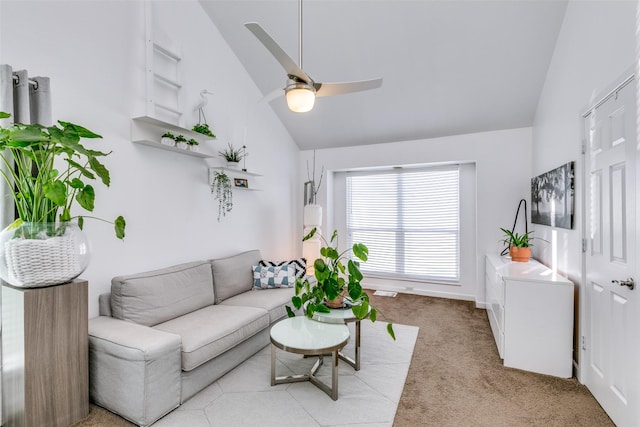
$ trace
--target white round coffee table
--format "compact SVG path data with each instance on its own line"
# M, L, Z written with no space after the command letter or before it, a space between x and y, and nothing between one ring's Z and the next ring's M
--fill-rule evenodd
M361 319L358 319L354 314L351 308L345 308L341 309L330 309L329 313L315 312L312 319L320 322L332 324L346 324L351 322L355 322L355 352L354 359L340 352L338 353L339 358L346 362L357 371L360 370L360 355L361 333ZM370 314L371 309L369 306L369 312ZM369 316L368 313L365 319Z
M347 344L350 334L346 324L333 324L314 321L302 316L282 319L272 327L270 332L271 340L271 385L304 381L309 381L329 395L335 401L338 397L338 352ZM276 377L276 348L292 353L305 355L317 356L318 360L308 374ZM319 380L315 375L316 371L323 365L323 355L331 352L332 366L332 383L331 388Z

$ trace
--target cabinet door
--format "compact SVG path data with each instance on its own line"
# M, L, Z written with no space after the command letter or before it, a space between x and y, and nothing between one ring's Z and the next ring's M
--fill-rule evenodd
M505 342L504 365L510 367L567 378L572 376L573 308L573 286L550 283L507 280L505 284Z

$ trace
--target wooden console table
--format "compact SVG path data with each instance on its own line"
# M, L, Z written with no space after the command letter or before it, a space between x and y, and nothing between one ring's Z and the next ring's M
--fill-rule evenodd
M76 280L66 284L39 288L16 288L2 281L2 404L3 426L37 426L66 427L87 416L89 411L88 374L88 281Z

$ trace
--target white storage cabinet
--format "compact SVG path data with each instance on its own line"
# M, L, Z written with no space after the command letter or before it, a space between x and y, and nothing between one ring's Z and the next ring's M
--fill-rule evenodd
M535 260L531 260L525 263L513 261L509 258L491 254L486 256L485 296L488 317L500 356L504 361L505 366L566 378L572 377L574 287L573 283Z

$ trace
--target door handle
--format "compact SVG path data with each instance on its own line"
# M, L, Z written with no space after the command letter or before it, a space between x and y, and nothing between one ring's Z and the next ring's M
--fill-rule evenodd
M614 284L618 284L621 286L625 286L629 287L630 290L633 290L635 287L635 283L633 278L629 278L626 280L619 281L617 280L612 280L613 285Z

